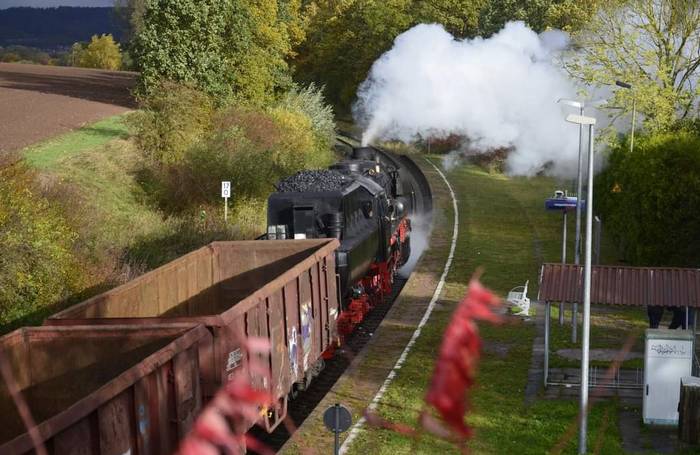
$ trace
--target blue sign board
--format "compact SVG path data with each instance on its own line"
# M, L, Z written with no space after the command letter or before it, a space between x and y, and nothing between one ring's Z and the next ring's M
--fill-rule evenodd
M577 197L559 197L557 198L552 198L546 199L545 203L545 207L547 210L562 211L568 211L576 209L577 201ZM582 211L585 207L585 200L582 200L581 203Z

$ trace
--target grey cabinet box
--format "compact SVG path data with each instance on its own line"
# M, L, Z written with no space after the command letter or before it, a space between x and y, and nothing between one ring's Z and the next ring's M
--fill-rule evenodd
M694 352L694 337L692 331L682 330L646 329L645 342L644 373L645 385L643 397L643 419L645 424L678 425L678 407L681 377L692 376L692 364Z

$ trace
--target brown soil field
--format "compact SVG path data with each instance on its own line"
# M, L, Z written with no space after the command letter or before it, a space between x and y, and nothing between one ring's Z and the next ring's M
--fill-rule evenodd
M134 108L136 103L130 92L136 83L136 73L107 71L76 68L21 64L0 63L0 156L15 151L37 142L77 128L105 117L119 114Z

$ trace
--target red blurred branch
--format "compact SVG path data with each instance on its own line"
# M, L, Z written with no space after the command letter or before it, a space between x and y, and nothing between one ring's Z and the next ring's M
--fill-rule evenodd
M256 373L267 377L265 383L270 384L270 379L267 371L257 355L270 352L270 346L268 340L251 338L244 343L250 360L247 370L240 371L222 388L205 408L197 419L190 433L182 442L178 452L179 455L217 455L221 453L236 455L244 455L247 447L262 455L273 455L273 451L263 444L246 434L248 428L258 420L261 411L272 405L273 399L269 392L255 389L251 384L250 373Z
M367 421L372 425L388 429L417 439L422 431L426 431L436 436L454 443L466 451L466 442L472 435L472 430L464 421L468 408L468 391L474 385L481 348L481 341L476 321L486 321L499 324L502 318L493 311L502 301L479 283L478 273L470 282L466 295L459 303L445 332L431 382L425 398L426 405L419 417L419 430L406 425L389 422L378 415L366 412ZM438 418L430 412L430 407L437 412Z

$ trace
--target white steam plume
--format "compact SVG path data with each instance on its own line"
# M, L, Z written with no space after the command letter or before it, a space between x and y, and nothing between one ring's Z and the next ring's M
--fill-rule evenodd
M507 163L508 173L530 175L552 162L551 172L562 175L571 174L576 169L578 144L578 127L564 121L565 111L556 103L559 98L576 98L576 87L552 61L568 44L568 35L559 31L550 31L538 35L521 22L509 22L500 32L488 39L457 40L439 25L418 25L396 38L393 48L374 63L368 78L360 87L354 111L356 121L365 127L363 142L368 143L378 139L396 139L408 142L420 137L444 137L450 134L464 135L469 139L469 149L487 151L500 148L511 148Z

